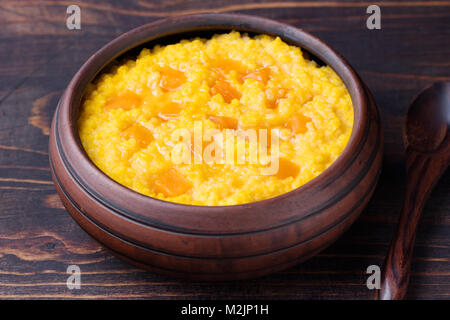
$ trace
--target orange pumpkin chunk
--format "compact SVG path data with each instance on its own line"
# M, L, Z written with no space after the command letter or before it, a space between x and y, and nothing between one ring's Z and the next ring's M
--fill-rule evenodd
M232 59L225 58L219 60L215 62L213 67L211 69L215 72L224 77L224 76L228 74L232 71L236 71L241 78L241 75L246 73L246 69L245 68L241 63L237 61Z
M257 81L264 83L262 84L267 84L267 83L270 78L270 68L269 68L261 67L263 68L259 68L254 71L246 73L247 74L243 76L242 79L244 81L247 79L253 79Z
M163 106L165 107L158 113L158 117L163 120L166 121L178 118L178 116L182 108L179 103L173 102L172 101Z
M279 167L278 171L275 175L276 177L280 179L284 179L290 177L291 177L295 178L298 174L300 169L296 164L289 160L284 158L279 158Z
M311 121L312 119L302 114L296 114L287 122L287 127L289 127L293 133L298 134L302 134L306 132L307 132L308 128L307 127L307 123Z
M175 169L173 167L167 171L163 172L154 182L154 189L156 193L162 193L166 197L173 197L181 195L185 193L192 188L192 183L185 177Z
M274 98L276 99L272 99L268 100L270 99L267 100L267 104L266 104L268 108L273 109L277 108L278 104L280 99Z
M107 101L105 108L107 110L116 109L120 108L124 110L130 110L139 107L142 103L142 98L137 94L131 91L127 91L125 92L120 94Z
M127 140L131 139L135 139L136 143L142 148L146 147L153 139L153 136L150 130L136 123L125 129L122 133L121 131L121 136L122 138Z
M173 91L179 89L186 81L186 77L182 71L177 70L170 67L164 67L161 71L162 75L160 80L159 85L163 91Z
M206 117L213 122L219 125L220 129L237 129L238 127L238 120L234 118L225 116L209 115Z
M219 94L222 96L226 103L231 103L233 99L237 99L239 100L242 96L240 92L233 87L229 82L222 79L219 79L215 81L214 85L211 89L211 94L214 95Z
M278 104L280 100L286 98L286 94L284 90L277 90L275 94L271 99L267 98L266 101L266 106L271 109L274 109L278 107Z

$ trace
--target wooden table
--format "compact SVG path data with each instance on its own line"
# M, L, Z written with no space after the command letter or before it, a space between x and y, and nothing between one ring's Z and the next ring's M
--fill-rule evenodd
M381 30L367 30L366 25L366 9L372 2L348 1L328 1L288 2L236 0L194 1L11 1L1 0L0 9L0 298L207 298L334 299L370 299L374 293L366 288L366 268L373 264L381 266L395 227L401 206L404 187L404 153L402 139L402 125L409 102L422 87L434 81L450 81L450 1L429 1L381 2ZM303 264L282 272L256 280L220 284L184 282L141 271L120 261L95 242L77 225L63 208L51 181L48 163L48 145L49 123L59 97L71 78L84 61L101 46L125 31L156 19L178 14L213 11L260 15L303 28L326 41L351 63L373 92L381 114L385 138L384 170L377 191L362 216L344 236L324 252ZM450 173L446 173L429 200L419 229L408 298L416 299L450 299ZM78 4L81 9L81 30L67 30L66 25L66 9L69 4ZM81 290L69 290L66 286L68 265L78 265L81 269Z

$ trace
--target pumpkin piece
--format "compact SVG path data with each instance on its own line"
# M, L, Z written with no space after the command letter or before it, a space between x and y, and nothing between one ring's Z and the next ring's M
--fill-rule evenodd
M211 89L211 94L214 95L219 94L222 96L226 103L231 103L233 99L237 99L239 100L242 96L240 92L233 87L228 81L221 79L217 79Z
M178 116L182 109L181 105L178 103L171 101L164 105L163 110L159 111L158 116L161 119L165 121L176 119L178 118Z
M284 179L290 177L291 177L295 178L298 174L300 169L298 165L297 165L291 161L285 158L279 158L279 168L275 176L280 179Z
M192 188L192 183L185 177L174 168L170 168L170 169L160 174L158 178L154 181L154 189L156 193L162 193L166 197L173 197L181 195L185 193Z
M269 99L266 95L266 106L271 109L274 109L278 107L278 104L280 100L286 98L286 94L285 90L282 90L278 89L273 97Z
M268 99L266 104L268 108L272 109L276 109L278 105L280 99L274 98L276 99L270 99L270 100Z
M221 129L232 129L236 130L238 127L238 120L234 118L225 116L212 115L208 115L207 118L218 125L220 128Z
M307 127L307 123L313 120L311 118L300 113L298 113L293 116L288 122L286 126L291 129L291 131L295 134L301 134L306 133L308 129Z
M250 72L248 72L240 79L243 81L245 81L247 79L253 79L257 81L264 83L262 84L267 84L267 83L270 78L270 68L262 67L263 68L259 68L254 71Z
M216 61L211 69L213 71L223 78L232 71L236 71L239 76L240 77L247 72L245 67L238 61L231 59L225 58L217 61Z
M116 109L120 108L127 111L141 106L142 102L142 97L132 91L126 91L108 100L105 106L105 109L108 110Z
M142 148L146 147L153 139L153 136L150 130L139 124L135 123L120 133L122 138L127 140L132 139L134 139L138 145Z
M186 78L185 74L181 71L174 69L170 67L164 67L161 71L161 78L159 84L159 85L163 91L173 91L178 89L186 82Z

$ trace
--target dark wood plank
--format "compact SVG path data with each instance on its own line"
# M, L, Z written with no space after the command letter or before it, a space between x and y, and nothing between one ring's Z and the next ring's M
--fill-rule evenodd
M146 298L150 299L191 298L351 299L371 299L374 293L366 288L366 267L372 264L382 265L401 208L404 185L404 151L402 141L402 125L409 102L422 87L434 81L450 81L450 41L450 1L385 1L381 3L383 30L371 31L365 27L367 1L224 1L78 1L82 11L82 31L69 31L65 26L67 1L7 1L0 2L0 141L0 298ZM384 170L378 187L368 207L352 228L337 242L315 258L291 269L256 280L219 284L184 282L141 271L122 262L108 253L79 228L62 207L51 182L47 152L49 123L59 96L82 63L101 46L121 33L140 25L168 15L213 11L238 12L265 16L303 28L326 41L337 50L353 65L372 91L380 110L385 138ZM446 173L436 188L427 205L419 228L408 297L422 299L450 299L450 174ZM82 273L82 289L69 291L66 286L66 268L72 264L80 265Z

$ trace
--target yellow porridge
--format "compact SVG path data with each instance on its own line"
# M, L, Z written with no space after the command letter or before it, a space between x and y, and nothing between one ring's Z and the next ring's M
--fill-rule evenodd
M172 202L199 205L232 205L252 202L269 198L288 192L312 180L332 164L345 148L351 134L354 116L351 98L343 82L329 66L319 66L313 61L305 59L300 48L286 44L281 39L264 35L252 37L232 31L209 39L184 40L176 44L143 49L136 59L129 60L101 75L88 89L78 122L81 141L88 155L99 168L114 180L142 194ZM257 150L256 161L250 161L252 151ZM243 140L238 138L242 132L250 133ZM250 141L257 141L256 149L250 148ZM269 167L277 169L263 171Z

